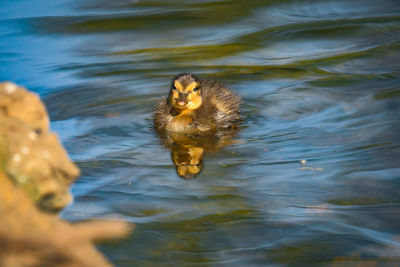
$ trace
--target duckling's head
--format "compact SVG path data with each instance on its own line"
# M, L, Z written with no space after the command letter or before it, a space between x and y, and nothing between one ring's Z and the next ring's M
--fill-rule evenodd
M192 111L197 109L201 106L202 102L202 98L200 90L200 82L197 77L191 74L181 74L173 78L170 92L168 101L171 106L175 109L180 110L187 110Z

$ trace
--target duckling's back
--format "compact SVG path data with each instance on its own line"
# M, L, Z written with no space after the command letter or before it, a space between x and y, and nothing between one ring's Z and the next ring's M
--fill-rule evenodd
M237 126L242 120L239 110L240 102L241 104L241 98L237 96L222 83L211 80L201 80L201 85L203 104L195 113L195 119L201 127L202 125L218 129L228 129Z

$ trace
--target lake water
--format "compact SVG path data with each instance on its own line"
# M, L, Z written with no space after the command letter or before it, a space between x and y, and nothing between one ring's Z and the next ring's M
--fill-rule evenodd
M60 214L63 218L72 221L94 218L118 218L137 224L136 230L125 239L101 245L100 249L116 266L257 266L306 265L363 266L367 265L394 266L400 263L400 5L397 0L218 1L63 0L3 0L0 4L0 80L12 80L40 94L46 103L51 117L53 130L57 132L71 156L82 170L82 175L71 188L76 200ZM152 125L152 110L157 100L168 93L171 77L182 72L189 72L224 82L243 98L242 113L246 119L234 143L217 152L204 154L203 171L194 179L182 179L177 174L169 151L161 145Z

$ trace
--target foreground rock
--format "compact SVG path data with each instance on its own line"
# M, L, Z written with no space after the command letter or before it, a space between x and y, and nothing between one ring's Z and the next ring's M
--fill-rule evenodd
M0 83L0 266L5 267L56 266L67 267L81 266L94 267L112 266L94 247L93 242L101 241L124 236L130 231L131 226L122 222L85 222L72 225L59 219L56 215L42 212L42 210L51 211L59 210L69 204L72 198L69 192L69 185L79 176L79 170L75 164L71 162L55 134L49 132L49 119L44 106L36 95L11 83Z
M128 233L129 229L126 223L118 222L88 222L72 225L61 220L54 215L44 214L38 210L27 195L19 188L14 185L5 174L0 172L0 266L4 267L53 266L71 267L78 266L84 267L87 266L112 266L93 246L92 241L100 241L108 239L121 237Z
M79 170L75 164L70 161L66 152L60 143L56 135L49 131L49 119L43 104L36 95L12 83L7 82L0 84L0 168L19 186L24 189L33 200L36 203L43 209L52 211L61 209L70 203L72 198L69 192L69 186L79 175Z

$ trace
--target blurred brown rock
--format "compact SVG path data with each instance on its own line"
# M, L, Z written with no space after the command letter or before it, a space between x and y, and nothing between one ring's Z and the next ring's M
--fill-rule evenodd
M0 168L18 185L25 190L32 199L43 209L51 211L56 211L71 203L72 197L69 192L69 186L79 175L79 170L75 164L71 162L65 150L60 143L56 135L48 131L49 119L44 106L38 97L34 94L10 82L0 83Z
M56 215L41 212L41 210L52 211L58 210L69 204L72 198L69 192L69 186L79 175L79 169L70 159L55 134L49 132L49 119L44 106L36 95L12 83L0 83L0 267L59 266L63 267L86 266L112 266L97 250L92 243L114 238L119 238L127 234L131 227L123 222L103 222L99 221L85 222L72 225L59 219Z
M45 214L41 212L35 207L30 199L20 188L16 187L4 173L0 172L0 266L5 267L54 266L67 267L81 266L79 267L93 266L100 267L112 265L93 247L92 241L99 241L112 238L118 238L127 234L130 229L126 223L120 222L85 222L72 225L59 219L54 215Z
M34 93L30 92L23 88L19 87L15 84L10 82L4 82L0 84L0 114L6 117L16 119L22 122L29 124L34 128L44 130L48 130L49 126L49 118L46 111L45 107L41 101L40 102L39 96Z

